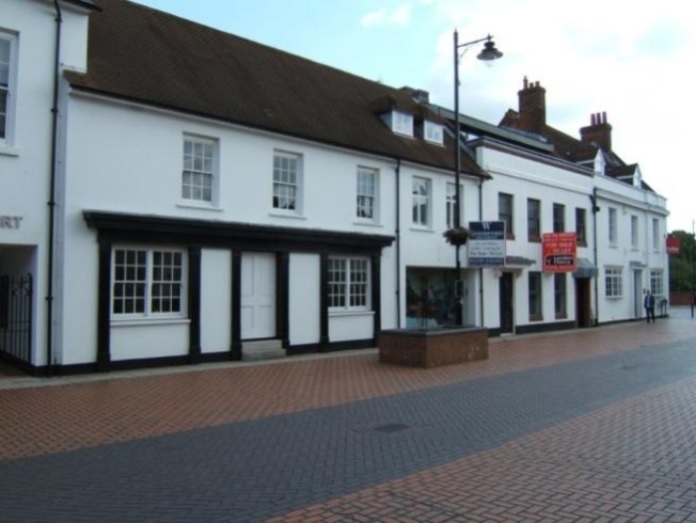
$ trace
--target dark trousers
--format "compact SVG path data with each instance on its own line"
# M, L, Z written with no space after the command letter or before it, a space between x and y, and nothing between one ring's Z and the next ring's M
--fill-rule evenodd
M646 307L646 322L650 322L652 318L653 323L655 320L655 311L654 307Z

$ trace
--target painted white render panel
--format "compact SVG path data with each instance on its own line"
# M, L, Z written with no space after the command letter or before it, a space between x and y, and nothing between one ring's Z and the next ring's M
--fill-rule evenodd
M48 208L46 204L49 192L51 157L52 100L55 69L55 58L56 13L53 2L41 0L3 0L0 4L0 31L14 36L14 47L11 89L9 104L9 126L6 139L0 142L0 226L0 245L28 246L34 249L30 272L34 275L34 305L32 342L35 350L32 365L41 366L47 364L46 335L46 312L45 299L48 293L45 272L47 266ZM87 54L87 11L72 8L63 2L63 16L60 67L85 68ZM56 310L53 325L55 334L61 332L60 315ZM60 347L54 346L54 362L61 362ZM3 220L3 216L11 219L11 226L7 227L7 219ZM56 306L60 306L58 297L54 295Z
M201 343L202 353L217 352L226 352L230 350L231 342L231 297L232 293L231 282L231 252L227 250L203 249L201 255Z
M554 282L552 274L542 274L542 320L531 322L529 311L529 271L543 271L541 242L529 242L527 230L527 203L529 198L541 201L541 234L553 232L553 203L565 205L565 231L575 231L575 208L585 209L588 247L578 247L578 256L593 261L592 244L593 246L591 199L593 184L592 177L579 174L556 165L550 165L497 150L478 148L478 161L494 178L483 184L483 220L498 220L499 205L498 198L499 192L513 195L513 238L506 241L506 255L532 260L532 264L513 268L513 324L515 328L576 320L575 282L571 275L567 276L566 287L566 318L555 318ZM499 272L492 269L483 269L484 318L485 325L490 328L500 328Z
M454 268L455 264L455 249L447 243L443 235L447 228L446 201L448 183L454 183L454 176L445 173L406 165L401 171L401 222L402 256L408 266ZM424 178L430 181L431 195L429 214L430 223L427 227L412 224L412 206L413 202L412 187L414 177ZM460 182L462 189L462 225L478 219L478 182L462 175ZM461 260L466 260L466 247L461 247Z
M320 255L306 254L291 254L289 272L289 339L291 345L313 344L320 342Z
M354 340L368 339L373 337L373 333L374 313L369 312L367 313L354 313L330 314L329 319L329 338L331 342Z
M111 336L111 361L132 360L187 355L189 351L188 343L189 329L189 321L171 323L163 323L152 322L140 325L132 324L122 324L112 323Z
M62 286L64 291L60 297L59 308L63 319L62 334L56 333L56 340L61 356L59 362L64 365L95 362L97 352L98 294L99 273L98 268L98 245L95 232L88 230L81 217L74 216L66 225L66 241L70 238L69 247L64 252L63 263L64 269Z
M207 220L229 221L302 228L340 230L370 234L391 234L394 228L393 178L394 163L352 153L175 114L161 112L75 95L71 99L70 122L70 166L68 213L93 209ZM188 134L217 141L219 184L218 205L185 201L181 196L183 137ZM302 175L302 213L293 217L272 208L273 156L274 150L301 155ZM379 220L375 223L365 223L355 219L357 166L371 167L379 171Z

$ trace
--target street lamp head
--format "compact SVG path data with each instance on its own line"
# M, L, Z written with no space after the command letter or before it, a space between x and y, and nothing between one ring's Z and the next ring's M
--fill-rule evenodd
M480 60L489 62L490 61L496 60L502 57L503 53L498 50L495 45L490 36L489 36L487 40L484 45L484 49L476 56Z

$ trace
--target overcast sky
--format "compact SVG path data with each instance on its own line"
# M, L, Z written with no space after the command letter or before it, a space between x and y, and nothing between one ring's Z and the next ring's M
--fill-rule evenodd
M505 57L489 67L474 58L480 48L470 47L460 61L460 111L496 125L509 107L517 110L517 93L525 76L546 88L547 123L579 139L579 128L590 124L590 114L605 111L612 128L613 149L627 163L639 163L645 181L668 200L668 230L684 229L691 232L696 213L696 177L689 153L696 144L690 130L696 121L695 93L696 33L689 31L692 23L682 0L663 0L657 3L631 0L587 0L577 3L549 0L142 0L138 2L395 87L408 86L429 90L432 103L453 107L453 30L458 29L461 43L491 34Z

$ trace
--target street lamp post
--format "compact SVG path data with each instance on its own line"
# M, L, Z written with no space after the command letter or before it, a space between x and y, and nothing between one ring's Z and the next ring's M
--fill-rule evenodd
M461 228L461 196L460 192L461 150L461 140L459 106L459 72L458 68L460 59L463 55L459 50L485 41L484 48L477 56L478 60L489 61L500 59L504 55L496 48L491 35L459 44L458 33L455 29L454 34L454 89L455 143L455 197L453 225L455 229ZM457 325L461 325L463 321L462 313L461 292L462 287L460 279L461 273L460 246L455 244L455 260L456 276L455 293L457 299L455 317Z

